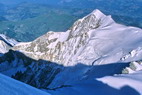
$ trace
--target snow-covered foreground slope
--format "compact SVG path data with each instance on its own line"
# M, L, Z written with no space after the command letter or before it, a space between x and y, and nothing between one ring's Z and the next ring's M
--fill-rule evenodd
M1 74L0 75L0 95L51 95L45 92L30 86L26 84L20 82L8 77Z
M142 71L140 71L133 74L125 75L108 76L101 78L94 79L88 80L78 81L71 84L71 86L65 88L61 88L57 90L53 91L52 90L50 91L46 91L49 92L53 95L142 95Z
M113 88L121 90L122 88L126 86L126 87L130 87L129 88L125 88L122 92L124 91L126 94L129 93L129 95L142 95L142 71L138 71L132 74L125 74L113 76L108 76L98 79L97 80L102 82Z

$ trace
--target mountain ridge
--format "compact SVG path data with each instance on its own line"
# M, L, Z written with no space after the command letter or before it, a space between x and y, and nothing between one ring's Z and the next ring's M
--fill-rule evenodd
M13 50L18 50L35 59L44 59L59 63L61 63L65 65L69 64L69 60L71 61L72 65L75 64L74 62L78 63L80 61L78 60L83 60L80 55L81 55L82 50L86 49L87 48L86 45L91 41L95 42L96 44L95 39L98 40L102 40L103 44L104 42L105 48L103 49L110 47L105 43L108 39L110 45L112 45L113 46L109 48L115 47L114 44L120 41L121 42L122 41L121 36L126 36L127 32L131 30L132 32L129 33L131 37L132 34L141 34L141 29L132 27L129 27L117 24L114 21L111 17L112 16L107 16L102 13L102 12L98 10L94 10L92 13L83 18L76 21L70 29L65 32L59 32L57 33L53 32L49 32L46 34L38 38L32 42L26 43L24 47L24 44L19 44L15 46L14 46ZM99 54L98 53L97 55L97 51L99 53L99 47L95 54L94 55L94 59L87 64L90 64L91 65L93 61L97 59L103 55ZM111 36L109 36L109 33L117 37L117 38L118 39L112 38L115 40L113 41ZM93 51L94 46L95 45L91 45L90 49L92 49ZM116 36L120 35L120 39ZM82 53L82 57L85 57L84 53L83 55ZM98 39L94 36L97 35L98 37ZM120 56L124 56L123 53L122 55L118 55ZM140 38L139 38L135 40L140 40ZM88 56L87 51L89 50L85 51ZM119 28L115 30L114 28ZM119 52L117 49L115 50L118 52ZM116 33L114 32L112 31L116 31ZM126 39L127 40L128 40L127 36ZM135 45L133 49L136 47ZM88 51L92 52L91 50ZM124 47L124 46L125 45L121 46ZM122 47L118 48L121 49L121 48ZM125 35L122 34L124 33ZM78 59L77 57L78 55Z

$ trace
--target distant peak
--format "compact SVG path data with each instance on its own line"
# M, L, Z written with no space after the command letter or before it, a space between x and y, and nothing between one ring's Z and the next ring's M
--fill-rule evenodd
M107 15L103 14L100 10L96 9L91 13L92 16L92 14L96 16L97 19L99 19L106 16Z
M88 15L86 16L81 19L77 20L73 25L70 30L71 30L71 32L72 36L79 35L80 35L89 31L90 30L95 29L99 27L100 27L101 23L102 20L107 17L107 16L103 14L100 10L97 9L95 10Z
M95 9L95 11L94 9L92 13L99 13L103 14L99 9Z

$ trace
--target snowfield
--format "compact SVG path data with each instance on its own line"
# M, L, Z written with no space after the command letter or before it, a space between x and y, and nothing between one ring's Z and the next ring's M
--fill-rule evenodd
M114 76L108 76L98 79L97 80L102 82L108 85L113 88L120 90L125 87L127 86L127 89L125 89L121 92L123 92L124 90L125 94L129 93L129 95L142 95L142 71L139 71L132 74L130 74L124 75L126 74L122 75L124 74L120 75Z
M60 89L53 91L46 91L52 94L53 95L142 95L142 71L137 71L139 72L136 72L132 74L127 75L123 74L125 75L108 76L101 78L99 78L91 80L85 80L77 82L72 83L71 86L71 87L60 88Z
M5 76L1 74L0 75L0 95L51 95L45 92L30 86L26 84L13 79L9 77Z

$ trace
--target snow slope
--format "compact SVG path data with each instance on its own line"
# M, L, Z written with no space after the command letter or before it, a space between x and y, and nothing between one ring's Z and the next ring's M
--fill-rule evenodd
M108 76L100 78L89 80L81 80L77 82L72 83L71 86L58 89L59 90L50 91L46 91L49 92L53 95L142 95L142 71L140 71L133 74L125 75Z
M132 74L126 74L128 75L125 74L113 76L108 76L98 79L97 80L102 82L108 85L113 88L120 89L124 87L124 86L128 86L132 88L134 88L132 89L136 91L134 92L138 91L136 92L140 94L130 93L133 91L129 89L129 90L126 89L124 90L126 94L127 92L127 91L132 95L142 95L142 71L138 71Z
M26 84L20 82L8 77L1 74L0 75L0 95L51 95L45 92L30 86Z

